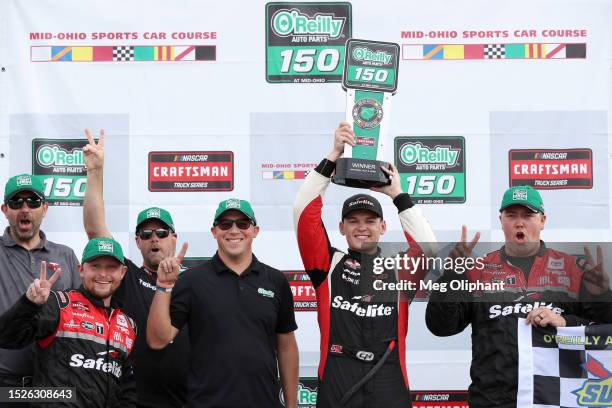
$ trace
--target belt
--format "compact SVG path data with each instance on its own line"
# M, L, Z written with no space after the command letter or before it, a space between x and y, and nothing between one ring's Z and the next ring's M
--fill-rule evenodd
M0 375L0 385L4 386L15 387L31 387L33 382L33 376L28 376L6 375Z
M339 402L344 406L353 395L373 377L376 373L384 364L396 346L396 340L390 340L387 347L384 351L360 350L336 344L331 345L330 350L331 353L335 354L348 356L364 362L376 362L364 376L360 380L347 390Z

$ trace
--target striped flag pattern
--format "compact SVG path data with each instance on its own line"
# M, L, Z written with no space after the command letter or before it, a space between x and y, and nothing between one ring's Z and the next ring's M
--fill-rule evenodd
M586 43L513 43L509 44L402 44L402 60L463 60L486 59L586 59Z
M166 46L132 46L116 45L114 46L30 46L30 62L118 62L122 63L129 62L166 62L189 61L216 61L216 45Z

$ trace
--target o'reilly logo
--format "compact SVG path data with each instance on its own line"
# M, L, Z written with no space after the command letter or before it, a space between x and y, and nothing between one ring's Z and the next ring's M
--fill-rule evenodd
M417 142L418 143L407 143L402 146L400 150L400 159L404 164L409 165L425 163L430 164L445 164L451 167L457 164L458 156L459 158L460 149L454 149L449 146L436 146L432 149Z
M68 151L57 145L51 145L43 144L38 149L36 153L36 159L38 164L43 167L60 166L84 166L85 164L82 149L75 149Z
M111 373L118 378L120 378L122 374L122 370L120 365L116 361L106 362L104 358L100 357L96 359L86 359L83 354L73 354L70 359L69 365L72 367L79 367L87 369L92 369L108 373Z
M98 243L98 250L101 252L113 252L113 243L111 242L107 242L103 241Z
M366 47L357 47L353 49L352 55L355 60L360 61L380 62L386 65L390 63L392 55L381 50L374 51Z
M348 311L355 314L360 317L367 317L390 316L393 311L393 306L387 306L384 304L369 304L365 307L361 306L358 302L354 302L354 303L344 299L342 296L337 296L333 298L332 307L343 310Z
M561 315L565 310L555 306L551 303L546 304L546 302L524 303L519 303L514 304L505 306L501 305L494 305L490 307L489 311L490 313L489 318L492 319L500 316L517 315L525 315L535 309L541 307L545 307L551 310L558 315Z
M317 14L312 17L302 13L296 9L281 9L274 14L272 18L272 29L275 34L281 37L293 35L323 35L333 39L339 38L342 32L342 29L345 23L345 18L341 17L336 17L330 14Z
M147 218L160 218L161 214L159 209L149 209L146 214Z
M30 176L19 176L16 180L17 187L18 186L28 186L32 185L32 180Z

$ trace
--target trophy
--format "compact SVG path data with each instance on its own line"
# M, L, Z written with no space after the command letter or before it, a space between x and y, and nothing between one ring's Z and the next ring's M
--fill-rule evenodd
M342 85L346 92L346 121L353 124L356 146L345 144L343 157L336 161L336 173L332 180L336 184L352 187L367 188L388 185L390 181L387 175L380 167L384 166L389 169L391 164L378 160L384 156L383 141L388 131L390 116L391 96L396 92L399 63L399 45L393 43L351 39L346 42L345 61Z

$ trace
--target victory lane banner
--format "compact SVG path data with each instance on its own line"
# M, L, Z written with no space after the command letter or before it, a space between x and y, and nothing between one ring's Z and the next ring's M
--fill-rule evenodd
M148 180L149 192L175 191L191 192L198 191L232 191L234 184L234 156L232 151L190 151L186 152L150 152L148 160L149 173Z
M395 163L400 174L402 190L410 194L415 202L421 204L457 204L466 202L466 172L465 139L461 136L424 136L412 137L400 136L395 138Z
M82 206L86 185L86 170L82 148L88 143L86 139L48 139L38 138L32 140L32 174L41 178L45 189L44 194L49 205L60 206Z
M270 83L312 83L341 82L346 40L352 36L352 11L351 4L347 2L273 2L266 4L265 20L266 24L266 81Z
M593 185L593 169L592 150L587 148L581 149L514 149L509 151L509 168L510 186L529 185L537 189L591 189Z
M283 272L289 283L292 292L294 303L294 311L316 311L317 307L316 294L309 277L305 271L284 271Z
M316 404L318 391L318 379L315 377L300 377L299 380L297 394L297 404L298 408L316 408ZM285 406L284 397L282 390L279 393L279 398L282 405Z

